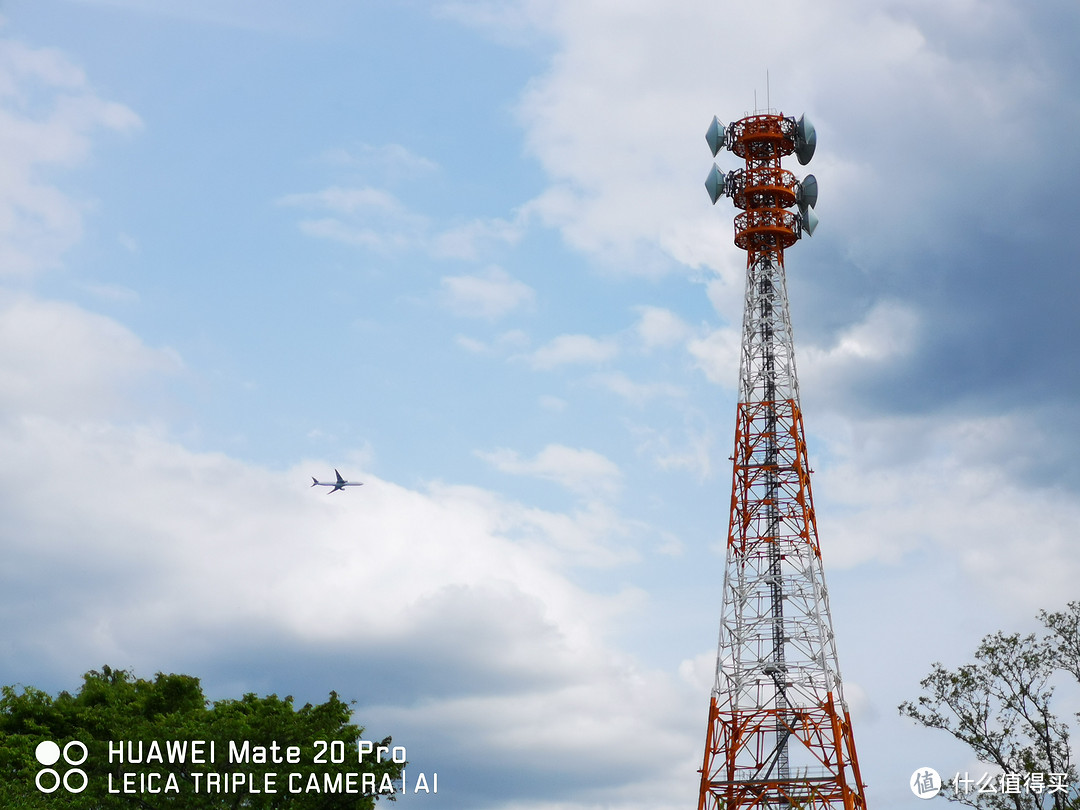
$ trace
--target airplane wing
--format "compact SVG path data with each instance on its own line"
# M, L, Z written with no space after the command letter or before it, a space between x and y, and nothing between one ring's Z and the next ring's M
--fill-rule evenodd
M337 469L335 469L335 473L337 477L337 481L338 485L346 483L340 473Z

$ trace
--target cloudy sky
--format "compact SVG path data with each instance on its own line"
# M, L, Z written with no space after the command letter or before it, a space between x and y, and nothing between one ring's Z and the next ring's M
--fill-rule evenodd
M765 105L815 121L821 228L786 257L801 385L834 627L871 807L912 806L907 781L915 767L979 770L964 750L897 717L934 660L959 665L988 631L1035 629L1034 614L1080 597L1080 406L1076 176L1080 173L1080 8L1070 0L830 0L761 4L698 0L460 0L8 0L0 6L0 611L0 681L63 690L100 665L199 675L212 698L258 690L322 701L331 689L357 702L359 723L406 746L414 769L439 772L439 797L405 797L400 806L521 810L674 810L695 804L719 618L745 254L733 247L730 201L711 207L702 183L712 163L703 135L714 113L727 123ZM330 496L307 485L337 469L366 486Z

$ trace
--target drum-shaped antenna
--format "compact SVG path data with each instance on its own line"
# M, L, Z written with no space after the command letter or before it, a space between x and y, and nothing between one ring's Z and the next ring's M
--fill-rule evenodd
M796 194L797 203L800 208L815 208L818 197L818 185L815 176L811 174L802 179Z
M804 114L797 120L796 157L801 165L806 165L812 158L816 148L816 131L812 124Z
M705 182L705 186L714 205L724 193L726 184L725 175L715 163Z
M706 139L713 154L714 158L725 145L726 132L725 128L720 122L715 115L706 134Z

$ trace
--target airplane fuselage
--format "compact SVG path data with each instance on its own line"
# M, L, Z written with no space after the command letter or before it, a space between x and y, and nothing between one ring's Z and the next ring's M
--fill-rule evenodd
M312 487L317 486L332 487L328 494L341 490L345 487L352 486L362 486L364 482L350 482L344 479L339 472L335 468L336 482L319 482L316 478L312 478L313 482Z

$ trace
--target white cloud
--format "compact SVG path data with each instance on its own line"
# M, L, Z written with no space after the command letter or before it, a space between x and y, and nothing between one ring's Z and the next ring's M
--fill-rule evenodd
M0 41L0 274L20 275L55 266L64 252L81 237L83 210L87 204L72 199L43 178L43 171L56 166L70 167L85 161L89 153L91 133L102 129L129 134L141 126L140 118L125 106L100 99L87 84L83 72L58 51L32 47L6 38Z
M6 414L66 415L115 413L124 407L124 395L149 373L174 373L182 367L178 356L170 350L154 350L144 346L138 338L115 321L65 303L44 301L26 296L0 296L0 399Z
M678 676L702 694L707 694L715 684L716 674L716 654L713 650L708 652L701 653L692 658L683 660L678 667Z
M895 302L881 301L868 312L863 321L845 330L837 339L835 345L825 350L810 345L804 352L824 374L826 369L858 364L878 364L891 362L911 352L918 336L919 320L917 313L907 306Z
M709 279L705 285L705 293L714 310L723 320L725 324L738 326L742 322L745 293L746 272L745 267L745 254L735 257L731 257L731 261L725 262L715 271L715 277Z
M474 354L484 354L490 351L488 345L482 341L462 335L456 335L455 340L456 344L460 346L467 351Z
M75 661L109 658L153 669L162 655L193 654L197 636L251 626L276 627L285 639L327 639L350 644L426 634L423 605L455 588L484 602L517 599L576 650L592 647L597 618L614 609L593 598L565 581L556 570L566 564L609 564L622 556L606 549L612 537L625 531L616 516L601 507L564 515L526 507L473 488L437 485L425 492L412 491L356 470L367 485L335 499L313 497L305 483L309 472L329 465L311 462L277 474L212 453L191 453L156 430L85 421L98 414L97 400L172 358L141 347L135 338L106 319L66 306L20 304L6 309L0 323L2 367L16 369L0 382L4 399L19 409L0 422L9 566L29 587L45 574L53 587L66 576L44 561L62 557L81 569L64 590L82 606L77 616L38 614L22 629ZM517 464L515 471L550 478L578 492L611 494L617 487L619 470L599 454L550 446L532 462ZM33 391L15 361L21 350L43 366ZM516 657L492 666L534 666L540 656L495 647L491 655ZM47 333L71 349L63 353L49 343L33 344ZM407 590L388 571L409 571ZM64 492L64 509L55 509L56 493ZM377 613L365 609L373 603L385 606Z
M109 301L121 303L130 303L138 301L140 297L137 291L129 287L118 284L83 283L79 286L99 299Z
M365 724L379 723L407 745L420 740L437 752L430 768L472 776L487 771L451 759L461 745L437 743L470 736L472 747L508 765L547 757L547 770L575 780L584 755L590 770L603 763L614 772L589 776L590 789L662 781L672 763L640 775L640 738L659 739L678 750L695 750L700 742L684 730L700 708L700 695L616 652L609 641L612 626L645 606L640 592L595 595L574 584L565 568L620 564L632 558L622 542L627 529L611 511L596 506L569 514L535 509L475 488L439 485L412 491L355 468L365 487L332 497L312 494L305 476L328 463L312 461L274 473L215 453L192 453L155 431L36 418L0 424L6 572L20 581L20 592L7 591L3 608L14 623L9 642L31 666L41 658L69 673L113 661L141 672L187 670L211 645L227 644L241 688L251 688L260 663L288 653L346 665L355 681L372 667L409 676L402 695L362 709ZM612 488L618 472L598 454L555 447L517 466L583 491ZM21 599L21 589L64 595L45 603ZM627 719L610 724L615 705Z
M708 52L715 46L706 35L709 14L688 25L691 8L666 9L662 21L634 6L612 7L589 2L548 4L544 15L561 48L548 73L531 82L519 105L519 116L526 130L527 145L548 172L551 184L525 209L559 230L572 246L592 254L623 274L650 275L671 270L673 257L696 266L713 221L707 203L695 206L684 190L700 187L709 162L702 138L688 135L704 131L702 102L716 95L708 89ZM698 53L683 34L700 30L703 48ZM686 78L699 54L702 74ZM598 29L606 31L601 43L586 32ZM536 11L539 4L525 3Z
M1080 560L1071 552L1080 515L1080 504L1060 491L1012 477L1010 467L1027 467L1032 414L988 417L935 415L819 421L816 438L825 445L810 445L811 464L821 452L832 457L814 478L819 520L829 566L848 567L871 560L895 565L915 554L950 560L972 581L990 586L986 592L1006 596L1023 616L1073 597L1073 585L1080 574Z
M409 233L369 227L332 218L325 218L313 220L305 220L299 223L300 230L307 235L339 242L357 247L361 247L384 253L408 249L415 243Z
M523 331L514 329L504 332L496 336L494 340L487 342L467 336L460 335L455 338L457 344L471 353L480 354L504 355L509 352L519 351L528 346L529 342L528 336Z
M427 239L428 222L425 218L410 211L392 194L384 190L370 187L348 187L332 186L317 192L307 192L284 195L277 200L279 205L315 211L327 211L336 216L300 220L300 230L310 236L332 240L385 253L402 251L424 246Z
M496 244L515 245L524 233L523 223L516 221L512 222L499 218L474 220L464 225L449 229L441 233L433 239L432 254L440 258L475 259Z
M599 339L583 334L568 334L558 336L548 343L534 351L528 358L535 369L547 370L570 364L600 364L614 358L618 353L618 345L612 339Z
M581 682L581 663L605 648L604 627L640 600L630 593L596 597L568 581L565 567L619 564L631 557L621 540L638 530L600 503L563 514L530 507L475 488L440 485L412 491L357 468L352 474L367 485L333 498L313 497L305 479L328 462L307 463L276 473L214 453L192 453L155 428L110 424L118 397L179 364L172 352L149 349L116 322L69 305L16 296L0 308L0 393L6 405L0 427L6 570L23 588L65 595L45 610L7 591L5 613L16 618L15 648L33 648L70 672L111 660L147 673L195 659L211 638L272 636L274 645L329 643L342 655L351 650L404 650L421 672L431 655L463 672L452 694L470 691L470 673L534 689L537 677L555 691ZM529 462L500 450L490 458L506 471L547 478L583 495L609 497L617 492L621 475L614 463L592 451L550 445ZM467 649L447 643L464 625L473 641Z
M851 381L876 370L884 370L911 356L917 347L921 334L920 316L913 308L894 301L881 301L867 312L862 321L847 328L838 335L831 346L822 347L804 343L797 346L797 361L803 385L826 396L831 392L842 392L844 381Z
M635 382L619 371L593 375L592 379L595 383L630 402L640 406L653 399L660 398L684 398L687 392L679 386L668 383L658 382L645 383Z
M678 315L668 309L651 306L641 306L636 308L640 315L635 329L645 349L660 348L666 348L679 344L690 336L692 330Z
M360 186L331 186L316 192L303 192L284 195L277 199L277 204L317 212L329 212L334 216L300 220L301 231L309 235L385 252L407 249L423 249L436 259L476 259L486 254L496 245L514 245L521 237L525 229L521 221L508 221L500 218L476 219L465 224L439 231L428 217L415 213L396 196L384 189L364 185Z
M663 470L687 470L703 481L712 474L713 466L712 455L715 443L714 432L708 424L704 424L699 415L687 410L683 416L684 423L681 429L669 427L657 428L646 425L632 425L630 429L634 437L637 453L651 458L656 467Z
M917 245L941 245L955 237L956 215L971 197L973 183L993 194L999 167L1023 150L1024 123L1038 118L1030 113L1063 107L1054 94L1068 78L1053 75L1054 63L1035 45L1043 39L1017 3L999 3L974 26L958 26L954 13L940 4L922 3L912 7L861 6L834 0L768 14L772 62L764 66L755 38L717 37L719 32L755 29L762 17L757 6L734 7L698 0L672 7L590 0L521 0L515 3L443 4L450 14L504 41L520 41L523 28L556 42L549 68L529 83L517 107L528 150L547 172L548 184L522 211L559 230L567 243L621 274L648 275L684 268L712 267L739 288L744 255L732 245L731 203L710 207L702 183L711 161L703 136L712 113L729 122L768 102L791 115L806 111L819 127L819 149L812 168L822 182L822 236L845 238L843 257L861 266L910 256ZM716 159L725 169L737 166L737 159L725 151ZM891 215L883 218L878 203L885 188ZM938 121L934 129L911 127L910 121ZM972 133L980 133L978 149L970 148ZM766 94L766 68L771 76L771 99ZM723 314L738 318L738 302Z
M741 347L741 329L729 328L720 328L712 331L704 337L692 340L688 344L688 350L710 381L728 387L737 387Z
M535 294L532 288L511 276L504 270L498 267L491 267L481 275L446 276L441 279L444 304L457 315L496 320L534 299Z
M536 30L545 28L548 22L546 11L542 4L525 2L509 3L487 0L470 0L470 2L438 2L437 13L485 32L501 43L518 46L523 45L534 39Z
M52 48L34 47L15 40L4 40L0 52L0 96L25 98L27 82L39 82L48 87L60 89L82 89L86 87L86 78L83 70L71 62L61 51Z
M524 794L518 799L508 797L496 806L510 810L558 810L611 808L672 810L692 803L698 789L692 777L700 762L703 726L698 720L702 703L683 683L667 674L638 670L632 662L600 653L580 658L580 679L574 683L562 683L544 692L540 700L523 700L520 695L478 695L433 706L397 709L386 716L395 728L448 728L489 753L488 774L528 774L539 760L546 774L558 774L558 778L547 778L539 796ZM491 785L475 784L472 795L463 796L463 806L480 806ZM659 760L641 740L648 739L669 753ZM499 724L483 723L485 717L499 717Z
M120 233L117 238L118 243L130 254L139 254L140 248L138 241L130 235L126 233Z
M616 464L593 450L571 448L563 445L548 445L532 460L522 459L516 451L501 449L490 452L478 452L477 455L501 471L511 474L532 476L555 482L580 495L591 496L601 495L609 498L618 492L621 480L621 472Z
M359 170L381 172L393 179L400 177L413 177L437 171L439 167L434 161L413 152L401 144L386 144L379 146L366 143L359 143L351 147L330 149L323 153L322 159L329 164Z
M311 14L300 13L288 3L265 2L253 3L242 0L73 0L80 4L136 13L140 15L158 15L191 23L295 37L299 34L309 35L326 33Z
M664 672L641 671L606 640L611 625L642 606L642 594L629 588L611 595L594 595L569 580L565 568L617 565L633 558L624 539L638 530L600 503L566 513L538 509L471 487L432 485L421 491L401 487L359 468L351 472L367 484L342 496L316 497L307 486L307 475L330 465L320 460L277 473L214 453L193 453L156 429L118 426L99 419L93 400L106 390L158 369L170 356L149 350L114 323L71 306L19 301L5 309L0 329L3 368L23 349L35 363L54 355L74 362L46 364L36 400L4 380L20 412L0 421L6 574L20 582L20 592L5 591L4 611L14 622L9 642L31 666L43 656L68 673L114 661L142 673L188 667L215 643L226 643L236 655L273 657L283 650L331 650L334 660L410 672L409 696L364 712L391 725L398 740L470 735L482 751L492 745L509 761L550 755L550 768L574 778L577 758L601 747L619 772L598 782L650 784L665 774L634 775L640 738L659 739L680 749L690 745L676 719L697 708L687 689L672 690ZM622 478L615 464L596 452L552 445L528 461L502 450L488 459L510 473L543 477L588 497L611 497ZM606 703L647 707L612 727ZM576 719L573 747L558 742L567 727L554 716L565 712ZM49 342L33 345L47 333L78 348L78 354L58 352ZM47 602L23 600L22 589L59 595ZM39 408L37 402L66 399L67 408ZM428 706L422 718L411 717L418 698ZM506 731L518 723L533 724L533 730ZM257 676L239 666L247 685Z
M378 211L393 214L402 214L405 208L393 195L386 191L369 187L344 188L334 186L315 192L298 193L282 196L277 202L282 205L328 210L340 214L353 214L364 211Z
M498 335L496 341L496 345L507 350L519 350L529 345L529 340L528 336L524 331L517 329L512 329Z

